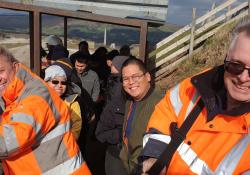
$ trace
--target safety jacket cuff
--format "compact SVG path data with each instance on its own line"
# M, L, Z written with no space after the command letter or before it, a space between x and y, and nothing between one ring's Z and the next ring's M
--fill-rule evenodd
M162 142L158 140L150 138L144 148L142 152L142 155L140 156L146 157L159 158L159 157L166 147L167 144L164 142Z

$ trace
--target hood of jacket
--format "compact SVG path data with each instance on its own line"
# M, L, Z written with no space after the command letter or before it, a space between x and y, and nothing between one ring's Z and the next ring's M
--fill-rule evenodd
M80 96L81 92L81 88L76 84L72 82L70 82L67 87L66 93L65 93L63 97L67 102L71 103L75 101L78 96Z
M33 73L26 67L20 63L19 62L19 66L16 74L13 79L8 86L5 91L2 97L4 100L6 106L7 106L16 100L21 93L25 86L26 85L30 82L31 83L35 83L32 81L36 81L38 79L34 80L33 77Z

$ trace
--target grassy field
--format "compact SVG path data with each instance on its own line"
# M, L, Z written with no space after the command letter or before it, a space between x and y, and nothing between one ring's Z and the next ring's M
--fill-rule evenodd
M212 37L207 40L206 41L201 49L193 54L193 56L182 62L178 67L176 71L175 71L169 76L157 82L163 89L169 89L182 80L186 78L194 75L206 69L208 69L218 65L223 64L223 61L226 55L226 54L229 44L231 37L230 32L233 28L235 26L236 22L234 22L224 27L216 34Z

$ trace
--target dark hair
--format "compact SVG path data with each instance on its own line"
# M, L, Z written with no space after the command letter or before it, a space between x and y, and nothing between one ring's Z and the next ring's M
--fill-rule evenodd
M120 50L120 55L125 56L129 56L130 54L130 47L127 45L125 45L121 47Z
M85 57L77 57L76 59L79 63L83 63L88 65L89 61L89 59Z
M79 51L76 55L76 60L80 62L79 60L85 60L89 61L90 59L90 55L80 52Z
M122 66L121 71L122 73L123 68L129 65L137 65L142 72L145 73L149 72L145 64L142 60L135 58L130 58L128 59L124 62Z
M119 51L115 49L115 50L110 51L107 55L107 60L113 60L114 57L119 55Z
M93 54L94 55L99 55L106 54L107 53L107 49L105 47L101 46L102 47L97 48Z
M86 47L87 48L88 48L88 44L87 41L82 41L78 44L79 48L82 46Z

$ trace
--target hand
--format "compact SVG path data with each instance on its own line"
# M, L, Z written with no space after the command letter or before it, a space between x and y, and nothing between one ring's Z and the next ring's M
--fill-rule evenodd
M148 158L150 159L145 159L147 160L143 161L142 174L140 175L149 175L145 172L149 171L149 170L157 160L156 158ZM165 175L166 173L166 168L164 168L159 175Z

